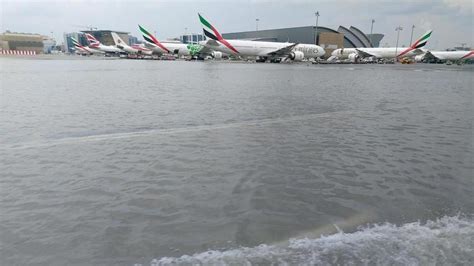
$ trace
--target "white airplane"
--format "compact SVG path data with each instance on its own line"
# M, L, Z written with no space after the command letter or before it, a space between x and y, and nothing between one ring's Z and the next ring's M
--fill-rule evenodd
M89 43L89 47L94 48L92 49L97 49L106 53L121 53L124 52L120 49L116 47L111 45L112 46L105 45L103 44L99 41L92 35L88 33L85 33L86 39L87 39Z
M210 39L199 43L213 50L219 51L237 56L250 57L257 57L258 61L278 61L282 60L285 61L288 59L296 61L301 61L304 59L322 57L325 53L323 48L319 46L311 44L286 43L276 42L251 41L247 40L228 40L224 39L214 26L213 26L199 14L198 14L205 36Z
M181 56L204 56L208 55L216 59L222 58L222 52L212 51L200 45L196 44L186 44L178 42L161 42L152 34L142 26L138 25L140 31L145 41L145 46L153 50L154 53L159 54L171 54Z
M415 61L420 62L426 59L435 59L445 61L459 61L467 59L474 59L474 51L425 51L425 53L420 55L415 56Z
M81 45L75 38L71 37L70 37L75 47L77 53L84 55L89 54L87 55L96 54L102 54L105 52L98 50L85 46Z
M111 32L114 42L117 48L118 48L129 54L139 54L152 55L152 51L149 49L145 47L138 45L129 46L127 43L122 40L116 32Z
M407 57L411 57L422 54L425 52L419 48L425 46L432 33L432 30L430 30L424 34L417 40L407 48L405 47L394 47L372 48L340 48L333 51L328 61L331 61L337 59L348 59L355 63L358 59L370 58L385 59L389 59Z

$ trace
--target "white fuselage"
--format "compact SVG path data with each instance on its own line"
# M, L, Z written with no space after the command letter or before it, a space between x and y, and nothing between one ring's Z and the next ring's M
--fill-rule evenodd
M340 59L345 59L349 58L349 55L354 54L358 54L357 50L373 55L377 58L384 59L392 59L398 56L405 51L409 47L382 47L380 48L340 48L333 51L331 55L336 57ZM415 50L405 53L404 56L411 57L416 55Z
M179 56L189 56L190 52L188 48L188 45L183 43L174 43L161 42L161 44L169 51L167 51L156 45L151 43L146 42L146 47L152 49L154 53L161 54L175 54Z
M236 53L223 44L212 40L213 41L204 41L199 43L208 48L225 53L240 56L270 57L270 54L280 49L293 45L293 43L269 42L256 41L240 40L225 40L233 47L239 52ZM325 52L323 48L319 46L310 44L297 44L291 51L299 51L303 53L305 58L315 58L323 56Z
M190 54L190 52L188 48L188 45L183 43L166 43L166 42L161 44L164 46L173 54L176 54L180 56L189 56Z
M124 52L131 54L138 54L139 52L139 50L131 47L132 46L130 46L126 44L117 44L116 47L120 49Z
M118 53L123 52L122 50L115 46L112 46L104 45L100 43L100 44L96 46L92 46L92 48L100 50L107 53Z
M82 46L81 48L85 51L90 53L91 54L104 54L104 52L100 50L86 46Z
M474 58L474 53L471 51L430 51L430 53L438 59L443 60L456 60L465 59Z

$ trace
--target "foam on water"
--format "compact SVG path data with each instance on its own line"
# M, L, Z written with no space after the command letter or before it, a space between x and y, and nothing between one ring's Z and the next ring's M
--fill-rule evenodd
M176 258L166 257L152 261L150 265L255 265L266 264L289 265L385 265L428 265L432 264L473 265L474 259L474 219L470 217L454 216L456 217L444 217L434 221L408 223L400 226L388 223L364 227L353 233L339 233L314 239L307 238L297 239L291 239L284 245L262 245L251 248L242 248L225 251L218 251L214 250L192 255L186 255Z
M15 149L23 149L45 147L66 144L73 144L108 140L132 138L154 135L162 135L186 133L190 132L207 131L242 127L249 126L257 126L295 121L302 121L312 119L332 117L339 115L343 115L351 113L351 111L327 111L329 112L315 114L299 115L284 117L261 119L246 121L224 123L207 125L199 125L176 128L158 129L153 129L137 131L111 133L84 135L86 136L67 137L44 141L15 144L7 146L6 148ZM0 149L4 148L7 145L0 145Z

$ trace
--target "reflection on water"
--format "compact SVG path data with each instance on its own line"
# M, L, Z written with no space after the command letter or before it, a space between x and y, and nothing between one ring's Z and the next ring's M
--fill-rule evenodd
M130 265L136 263L150 264L154 257L157 263L173 262L184 254L198 254L184 258L183 263L264 262L312 263L337 258L339 262L364 261L364 257L391 251L372 238L380 234L392 244L410 240L413 245L402 250L428 250L423 239L429 238L437 245L470 245L460 238L472 238L472 219L456 217L457 213L472 214L474 209L472 171L472 69L467 66L323 66L197 62L157 62L122 60L70 60L54 61L2 59L0 131L0 207L1 259L4 264L84 265ZM460 227L459 236L447 234L450 242L437 242L436 234ZM360 237L368 239L346 256L341 255L350 243ZM390 224L354 232L360 224L385 222ZM446 262L460 262L445 248L430 255L446 254ZM373 261L377 263L412 263L409 253L404 260ZM338 228L349 233L319 238L320 234L337 234ZM425 219L434 220L428 224L410 224Z

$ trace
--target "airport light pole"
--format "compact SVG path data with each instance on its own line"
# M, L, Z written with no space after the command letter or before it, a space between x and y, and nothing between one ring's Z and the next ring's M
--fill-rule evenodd
M256 18L256 31L258 31L259 18Z
M409 46L410 45L412 44L412 40L414 31L415 25L412 25L411 34Z
M399 35L401 30L402 32L403 28L400 26L399 26L395 29L397 32L397 39L396 43L395 56L395 61L398 61L398 56L396 55L398 55L397 51L398 53L398 49Z
M370 43L372 47L374 47L372 37L373 37L372 33L373 35L373 27L375 20L376 19L372 19L371 22L370 38Z
M315 43L317 46L318 42L318 19L320 15L318 10L317 12L315 12L316 19L315 34Z

